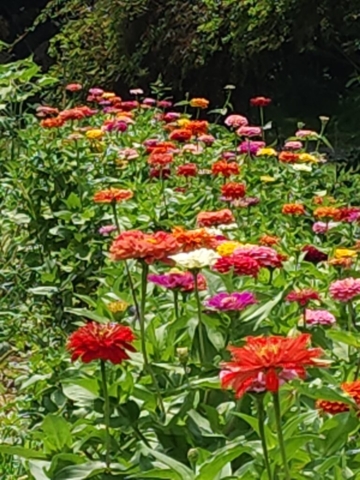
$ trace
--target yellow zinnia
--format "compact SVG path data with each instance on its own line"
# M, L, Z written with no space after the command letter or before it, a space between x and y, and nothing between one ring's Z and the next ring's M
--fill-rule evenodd
M121 313L125 311L128 308L129 304L121 300L117 301L115 301L108 304L108 309L113 313Z
M262 176L261 175L260 180L263 182L267 183L276 181L276 179L275 178L268 175L264 175L266 176Z
M306 153L301 153L299 156L300 163L301 162L303 162L308 163L306 162L313 163L318 163L319 160L313 155Z
M257 156L277 156L277 153L275 149L268 147L267 148L263 148L259 149L256 155Z
M88 139L99 139L103 137L104 133L101 129L90 129L92 130L88 130L85 134Z
M183 128L187 126L190 122L191 121L187 118L181 118L179 119L178 119L177 123L179 126Z
M353 250L345 248L337 248L336 250L335 248L334 256L336 259L345 258L351 258L357 256L357 252Z
M216 250L222 256L229 256L238 248L242 246L243 246L240 242L234 241L225 241L218 246Z

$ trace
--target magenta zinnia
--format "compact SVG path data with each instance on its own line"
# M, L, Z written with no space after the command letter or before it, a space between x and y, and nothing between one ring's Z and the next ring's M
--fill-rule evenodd
M223 311L240 311L253 304L257 303L255 296L253 293L246 291L242 292L234 292L230 294L223 292L217 294L205 301L204 304L207 307L214 310Z

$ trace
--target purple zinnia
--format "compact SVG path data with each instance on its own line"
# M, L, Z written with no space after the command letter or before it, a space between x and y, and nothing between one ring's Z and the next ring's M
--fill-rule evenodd
M186 292L191 292L195 287L193 274L190 272L177 272L171 272L163 274L149 274L147 280L161 287L172 290L176 290L177 289ZM198 290L206 290L206 281L204 275L198 274Z
M261 141L252 141L246 140L248 141L244 141L238 146L237 151L240 153L245 154L256 155L259 149L265 147L265 142Z
M221 311L241 311L247 307L256 303L257 303L256 299L253 293L246 291L242 292L234 292L230 294L225 292L219 293L210 298L204 302L205 306L211 309Z

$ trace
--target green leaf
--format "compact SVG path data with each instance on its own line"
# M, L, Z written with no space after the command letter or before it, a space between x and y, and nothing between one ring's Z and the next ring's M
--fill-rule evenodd
M143 472L128 476L129 479L134 479L138 478L139 479L143 479L148 478L156 480L158 479L175 480L182 480L182 476L174 470L164 469L157 468L147 472Z
M52 480L83 480L91 478L104 472L107 470L106 465L102 462L90 462L80 465L76 465L68 466L64 468L55 475Z
M66 447L69 448L72 446L72 437L70 429L70 426L66 420L62 417L50 414L45 417L45 418L42 424L42 429L45 435L46 445L50 451L54 451L59 452L63 451Z
M357 333L335 330L328 330L326 334L329 337L333 340L358 348L360 348L360 337Z
M179 474L182 480L194 480L194 475L192 471L187 467L181 463L174 459L166 455L155 450L151 449L144 445L143 445L141 450L143 454L149 456L149 455L153 457L171 469Z
M17 456L22 458L31 459L46 459L46 455L44 453L40 452L30 449L24 447L1 444L0 447L0 453L6 455Z
M78 385L63 385L62 389L65 396L71 400L76 404L80 406L87 406L92 405L94 401L98 396L88 389Z

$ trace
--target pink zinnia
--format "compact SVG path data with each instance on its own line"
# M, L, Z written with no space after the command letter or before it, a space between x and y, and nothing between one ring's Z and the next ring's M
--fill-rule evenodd
M264 246L253 246L251 247L241 247L235 250L234 253L236 255L246 255L252 258L258 262L261 267L280 268L282 267L283 257L275 250L270 247Z
M248 121L246 117L240 115L234 114L233 115L229 115L224 121L225 125L233 128L237 128L245 126L247 126L249 122Z
M73 84L68 84L65 88L67 91L74 92L80 91L82 89L82 85L78 83L71 83Z
M330 325L335 324L336 320L335 316L326 310L316 310L306 309L305 312L305 319L306 325Z
M307 140L311 139L315 139L319 137L318 136L317 132L310 130L301 130L303 129L296 131L295 136L298 138L307 139Z
M107 226L100 227L98 231L101 235L106 236L107 236L111 233L117 230L117 227L114 225L105 225Z
M242 311L248 306L258 303L254 294L248 291L244 291L242 292L236 292L230 293L222 292L215 295L204 302L205 306L213 310L224 311Z
M207 146L208 146L212 145L215 141L215 137L209 134L203 134L198 137L198 140L203 143Z
M324 234L328 232L331 229L339 225L338 223L334 222L327 222L329 223L318 221L320 222L315 222L312 227L313 232L317 234Z
M135 96L139 95L143 95L144 92L143 91L141 88L136 88L134 89L130 89L129 93L132 95L136 95Z
M250 137L254 137L261 136L262 129L260 128L262 127L250 126L241 126L236 132L239 136Z
M342 280L338 280L333 282L330 286L329 291L332 298L339 301L346 302L350 301L354 298L360 295L360 278L354 278L350 277Z
M238 147L237 150L239 153L246 154L256 155L259 149L264 148L265 146L265 142L261 141L253 141L245 140L247 141L243 141Z
M303 148L303 144L299 141L289 141L285 143L284 148L290 150L299 150Z
M319 293L314 290L310 288L306 288L308 289L304 289L297 291L293 291L288 294L286 298L287 301L292 302L297 302L300 306L304 307L308 304L310 300L320 300L320 298Z

